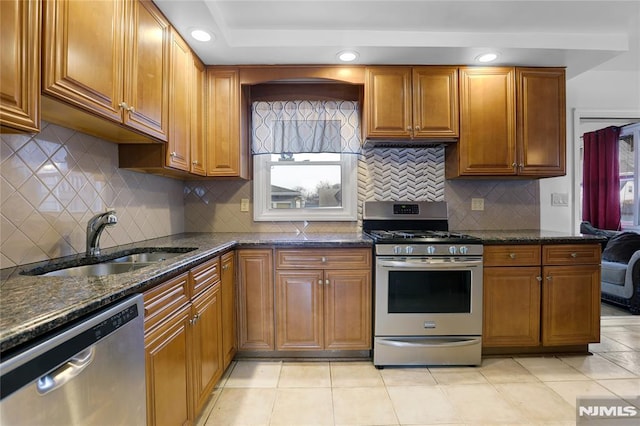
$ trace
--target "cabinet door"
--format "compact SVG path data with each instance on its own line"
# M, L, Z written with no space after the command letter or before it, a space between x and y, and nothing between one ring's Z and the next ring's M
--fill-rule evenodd
M191 349L191 328L189 324L190 319L191 305L186 305L145 336L145 356L147 395L147 425L181 425L190 424L193 418L192 401L190 360L192 356Z
M0 66L2 70L0 74L0 122L3 132L6 127L22 131L35 132L39 131L40 123L40 45L41 23L41 2L37 0L6 0L0 2L0 37L2 44L0 51Z
M371 349L371 272L367 270L327 270L325 274L324 329L325 337L324 348L328 350L366 350Z
M123 120L127 126L134 128L163 141L167 141L168 115L168 90L170 31L169 23L163 16L152 2L147 0L137 0L131 2L130 32L125 45L124 62L125 67L124 80L124 92L123 99L126 104Z
M444 67L430 66L428 67L414 67L412 72L413 126L413 133L415 138L453 138L458 137L459 122L458 93L458 69L454 67Z
M366 131L365 138L388 138L393 137L407 139L412 137L412 115L411 67L370 67L365 70L365 111Z
M224 365L225 370L230 363L235 355L237 347L236 342L235 296L235 252L230 252L225 254L221 258L221 291L222 313L222 341Z
M306 270L307 271L279 270L276 274L276 326L277 350L302 349L314 349L319 350L323 348L323 331L322 316L323 292L325 285L322 271Z
M221 328L222 314L220 296L220 286L217 284L210 287L202 294L193 300L192 316L193 338L193 365L195 413L199 413L209 398L214 385L223 373L222 332Z
M541 296L540 267L485 267L483 277L483 347L515 346L540 346L540 300Z
M207 77L208 93L207 105L208 103L207 120L208 127L207 134L207 176L240 176L240 99L238 73L236 69L226 70L209 69Z
M44 2L43 69L43 92L73 105L81 107L101 116L120 122L122 121L122 111L119 105L123 99L123 82L124 32L123 28L128 11L124 10L127 3L122 0L106 1L87 1L54 0Z
M193 57L194 65L193 70L194 74L193 77L191 127L191 159L190 172L202 176L206 176L206 128L204 120L205 118L205 83L206 73L205 68L201 61L194 55Z
M552 266L543 266L542 327L542 341L545 346L564 345L575 345L599 342L600 338L600 265Z
M191 79L193 64L190 50L188 46L176 31L171 29L171 38L170 61L171 63L169 93L170 104L169 113L169 134L167 152L166 165L184 171L190 171L190 157L191 99L190 95L191 89Z
M517 96L518 100L517 117L518 174L536 176L560 176L565 174L566 161L565 159L566 141L565 70L560 68L516 68Z
M237 251L238 261L237 315L238 338L238 350L274 350L274 311L273 288L273 257L272 250L266 249L246 249Z
M514 68L496 67L484 68L460 68L460 138L457 145L459 175L516 175L515 86Z

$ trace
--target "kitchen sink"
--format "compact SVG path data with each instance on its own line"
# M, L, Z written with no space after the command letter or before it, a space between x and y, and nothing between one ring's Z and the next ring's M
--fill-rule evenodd
M51 264L21 272L25 275L41 276L76 277L101 276L131 272L195 250L197 249L193 247L170 247L166 248L137 248L111 254L103 260L89 257L80 260L80 265L67 266Z
M110 261L118 263L123 262L141 263L158 262L163 261L167 259L181 255L183 253L175 252L171 252L159 251L157 252L145 252L132 254L119 257Z
M153 263L140 263L124 262L120 263L112 262L107 262L103 263L93 264L65 268L52 271L38 275L43 276L77 277L89 276L100 276L130 272L150 265Z

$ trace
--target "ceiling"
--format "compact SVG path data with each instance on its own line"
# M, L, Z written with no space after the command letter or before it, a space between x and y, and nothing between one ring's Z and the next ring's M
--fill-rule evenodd
M490 50L497 51L500 57L491 65L567 66L568 79L591 69L640 71L640 0L626 1L584 1L460 0L322 0L153 0L206 65L269 64L338 64L337 53L345 49L356 50L360 55L353 64L432 64L474 65L476 56ZM198 42L188 35L195 28L205 29L215 36L210 42Z

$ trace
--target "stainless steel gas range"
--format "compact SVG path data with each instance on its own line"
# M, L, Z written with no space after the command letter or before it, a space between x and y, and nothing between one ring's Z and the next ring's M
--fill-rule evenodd
M374 240L375 257L374 316L374 365L379 368L392 365L477 365L481 364L482 328L482 260L483 246L479 239L466 235L448 231L448 215L446 202L385 202L372 201L365 202L363 216L363 231Z

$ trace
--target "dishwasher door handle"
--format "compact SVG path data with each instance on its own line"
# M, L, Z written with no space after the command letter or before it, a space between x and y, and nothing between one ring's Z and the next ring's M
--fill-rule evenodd
M95 353L95 344L74 355L58 368L47 374L41 377L37 380L36 387L38 394L44 395L63 386L84 371L93 361Z

